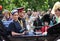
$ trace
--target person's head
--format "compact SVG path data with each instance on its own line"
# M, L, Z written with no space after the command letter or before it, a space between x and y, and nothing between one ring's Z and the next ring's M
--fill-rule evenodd
M55 10L55 14L59 17L60 17L60 8L59 8Z
M27 15L30 16L31 16L32 13L30 8L28 8L27 11Z
M49 14L45 14L42 18L42 20L45 26L45 24L49 24L48 25L50 24L50 18Z
M44 23L45 26L48 26L49 24L46 20Z
M19 15L18 17L18 11L16 10L12 10L11 15L12 13L13 20L18 20Z
M16 9L18 10L19 17L22 18L24 17L24 12L25 14L24 9L22 6L21 8Z
M51 13L57 15L55 16L60 17L60 2L56 2L54 5L52 10Z
M36 12L32 12L32 16L36 18L37 19L39 15L38 12L34 11Z
M9 12L11 11L5 10L3 12L4 17L9 18L10 18L11 13Z

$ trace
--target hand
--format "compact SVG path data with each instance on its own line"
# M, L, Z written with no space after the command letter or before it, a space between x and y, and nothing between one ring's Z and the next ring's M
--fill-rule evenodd
M45 32L41 35L47 35L47 32Z
M25 31L21 34L24 35L26 32Z

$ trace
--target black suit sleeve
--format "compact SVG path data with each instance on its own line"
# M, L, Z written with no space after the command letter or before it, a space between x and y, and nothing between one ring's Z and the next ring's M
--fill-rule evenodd
M14 31L15 33L15 27L14 23L10 23L9 25L10 31Z

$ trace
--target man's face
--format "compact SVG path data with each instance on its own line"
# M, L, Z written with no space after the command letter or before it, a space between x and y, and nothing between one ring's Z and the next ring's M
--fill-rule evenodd
M23 17L24 15L24 13L23 12L19 12L19 17Z

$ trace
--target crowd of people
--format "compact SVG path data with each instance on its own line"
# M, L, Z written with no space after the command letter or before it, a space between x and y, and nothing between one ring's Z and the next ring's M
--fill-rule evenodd
M24 7L20 7L21 8L14 9L11 11L5 9L4 11L2 12L1 17L3 18L0 20L1 21L0 26L1 28L4 28L4 30L1 30L1 32L0 33L3 33L1 35L7 39L6 37L7 37L7 35L15 36L15 35L36 35L37 33L34 33L34 32L41 32L37 34L47 35L47 29L49 29L52 26L60 22L59 20L59 16L60 16L60 7L59 4L60 4L60 2L58 2L54 5L53 9L48 9L48 11L46 12L45 11L34 11L29 8L27 9L27 12L24 10ZM54 12L56 12L54 13ZM3 35L3 34L5 34ZM6 35L4 36L4 35ZM56 15L55 15L56 14Z

